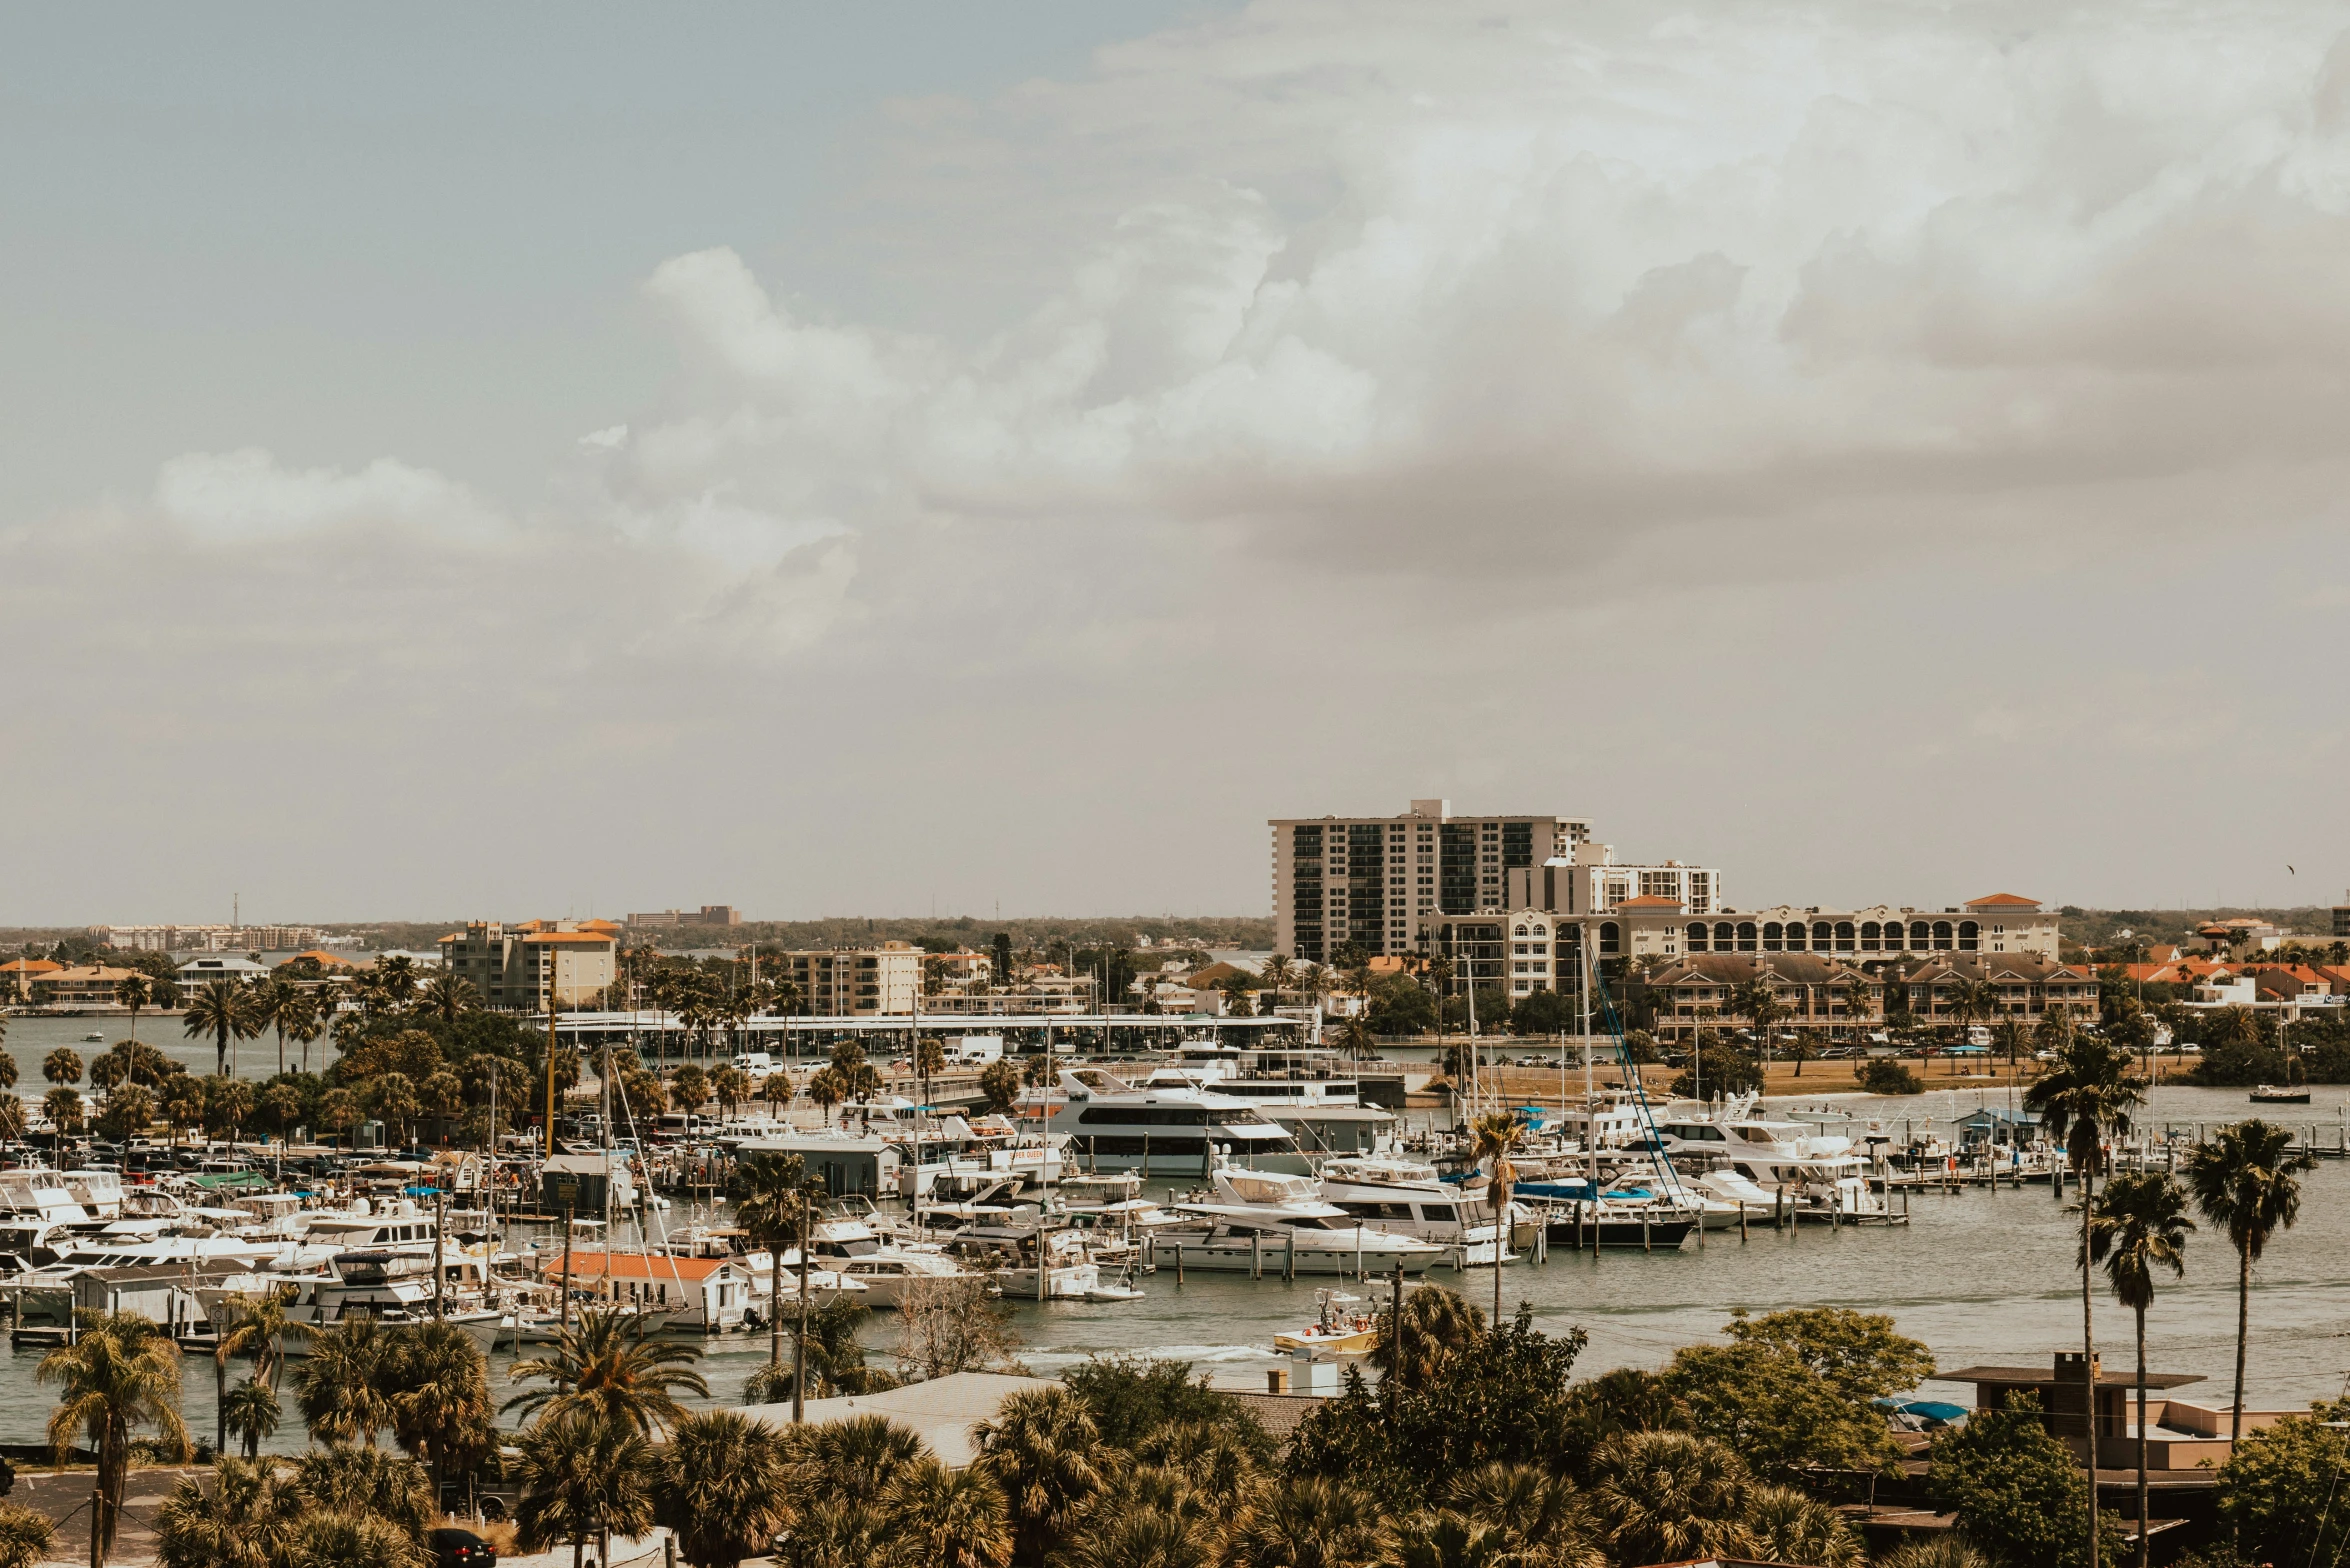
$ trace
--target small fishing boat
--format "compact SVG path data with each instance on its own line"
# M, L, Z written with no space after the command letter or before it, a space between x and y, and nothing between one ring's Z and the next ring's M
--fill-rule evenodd
M1305 1352L1318 1355L1361 1355L1370 1352L1377 1332L1373 1318L1359 1311L1362 1297L1324 1288L1316 1292L1317 1316L1314 1322L1298 1333L1277 1333L1274 1338L1275 1349L1284 1353Z
M2249 1095L2250 1102L2257 1103L2294 1104L2308 1104L2311 1100L2311 1092L2307 1086L2276 1086L2260 1083Z

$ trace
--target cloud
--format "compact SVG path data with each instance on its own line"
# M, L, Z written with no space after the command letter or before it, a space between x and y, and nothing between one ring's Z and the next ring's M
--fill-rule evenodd
M479 544L496 540L507 532L507 520L463 485L434 472L385 457L352 473L330 468L290 469L280 466L267 450L248 448L222 453L187 453L164 462L156 477L152 501L162 517L206 541L229 544L281 541L331 531L380 528L416 533L439 543Z

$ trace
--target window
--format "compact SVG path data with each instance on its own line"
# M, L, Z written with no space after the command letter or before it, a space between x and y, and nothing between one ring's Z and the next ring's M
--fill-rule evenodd
M1756 950L1757 938L1757 928L1753 922L1740 922L1736 929L1737 946L1739 951L1751 952Z
M1762 951L1781 951L1783 946L1783 925L1779 922L1767 922L1762 929Z
M1702 922L1691 922L1686 929L1685 936L1688 950L1692 952L1701 952L1707 950L1707 926Z
M1621 944L1619 927L1614 921L1601 924L1599 931L1599 949L1604 954L1614 954L1620 951Z

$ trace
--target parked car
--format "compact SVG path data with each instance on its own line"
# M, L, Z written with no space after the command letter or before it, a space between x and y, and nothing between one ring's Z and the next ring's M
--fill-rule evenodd
M445 1527L430 1531L427 1542L436 1568L496 1568L497 1554L488 1541L472 1531L454 1527Z

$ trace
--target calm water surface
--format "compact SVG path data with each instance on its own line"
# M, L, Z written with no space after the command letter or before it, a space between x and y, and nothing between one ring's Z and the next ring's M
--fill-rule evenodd
M2080 1339L2078 1277L2071 1269L2078 1227L2045 1188L1914 1195L1909 1227L1716 1234L1673 1254L1554 1254L1548 1263L1505 1270L1504 1301L1531 1303L1540 1328L1589 1332L1583 1370L1662 1364L1677 1346L1715 1336L1732 1311L1831 1304L1890 1313L1902 1331L1927 1343L1945 1368L1987 1361L2036 1364ZM1271 1336L1312 1316L1313 1284L1192 1275L1179 1288L1168 1270L1144 1281L1149 1297L1139 1303L1022 1305L1013 1310L1030 1366L1047 1374L1097 1352L1130 1351L1189 1360L1205 1370L1248 1375L1272 1365ZM2350 1162L2327 1160L2306 1181L2302 1218L2256 1269L2248 1398L2254 1407L2287 1407L2343 1392L2350 1365ZM2212 1383L2187 1391L2224 1401L2233 1358L2235 1260L2223 1237L2199 1231L2189 1246L2187 1277L2163 1287L2149 1316L2150 1362L2158 1369L2202 1375ZM2007 1090L1941 1090L1899 1101L1847 1096L1777 1103L1825 1106L1893 1124L1943 1122L2008 1098ZM32 1376L39 1352L0 1352L0 1442L39 1442L50 1399ZM39 1086L39 1059L57 1044L74 1044L95 1028L117 1038L122 1020L10 1020L7 1044L25 1085ZM2184 1129L2240 1119L2253 1111L2241 1090L2155 1089L2147 1120ZM715 1401L732 1403L765 1355L764 1335L712 1340L702 1364ZM2132 1357L2129 1316L2099 1291L2098 1342L2110 1365ZM2265 1109L2271 1120L2320 1127L2329 1146L2348 1113L2340 1100ZM214 1407L209 1361L188 1360L185 1412L194 1431L210 1433ZM142 1019L140 1033L199 1070L210 1070L210 1046L179 1041L177 1019ZM1491 1274L1431 1274L1490 1305ZM243 1045L248 1076L276 1070L273 1039ZM895 1332L889 1313L871 1317L866 1340L885 1351ZM299 1446L298 1422L290 1423L273 1447ZM502 1395L510 1354L492 1365Z

